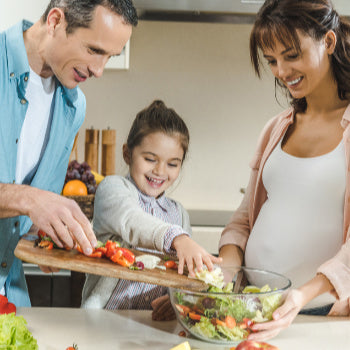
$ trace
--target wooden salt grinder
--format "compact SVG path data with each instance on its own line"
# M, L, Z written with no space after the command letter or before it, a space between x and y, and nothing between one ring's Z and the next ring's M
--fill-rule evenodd
M102 130L102 161L101 172L103 176L106 176L115 174L116 162L115 155L116 157L116 130L107 128L109 129Z
M93 129L86 129L85 138L85 162L87 162L90 166L92 171L98 172L98 167L99 161L98 163L99 142L99 130L97 129L98 130L91 128Z

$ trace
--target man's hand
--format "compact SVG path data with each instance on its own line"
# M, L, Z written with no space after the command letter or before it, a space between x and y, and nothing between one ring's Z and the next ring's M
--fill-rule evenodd
M27 207L27 214L31 219L34 224L49 235L60 248L66 247L73 248L77 242L80 245L86 255L90 255L97 242L96 238L93 232L90 222L81 210L79 206L75 201L48 191L44 191L33 187L29 187L26 192L31 199L31 203Z
M66 247L73 248L78 243L81 247L86 255L90 255L97 242L90 223L86 216L84 215L79 206L75 201L48 191L25 185L9 184L0 183L0 191L1 195L0 206L0 218L6 218L24 215L29 216L35 226L47 233L60 248Z
M222 259L214 256L210 254L202 247L193 240L188 236L184 234L176 237L173 241L172 246L176 250L179 261L178 268L178 273L183 274L184 265L186 264L189 272L189 276L195 276L195 268L200 272L203 268L203 263L206 265L209 271L213 271L213 264L217 263L217 264L221 263Z

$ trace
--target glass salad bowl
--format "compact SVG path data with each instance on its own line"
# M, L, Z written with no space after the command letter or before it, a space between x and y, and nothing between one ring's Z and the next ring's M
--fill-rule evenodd
M208 290L203 292L189 291L181 289L169 288L170 299L178 320L183 327L192 335L202 340L213 343L225 345L230 344L237 344L248 337L252 331L251 327L255 323L268 321L272 319L272 314L282 303L284 294L291 287L291 280L277 273L252 268L228 266L221 266L212 273L207 271L201 274L202 279L217 286L208 285ZM210 276L204 277L205 273Z

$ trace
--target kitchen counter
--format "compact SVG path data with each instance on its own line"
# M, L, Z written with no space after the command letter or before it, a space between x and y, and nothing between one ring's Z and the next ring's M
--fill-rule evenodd
M17 315L23 315L27 321L29 329L37 340L40 350L64 350L74 343L78 344L80 350L106 349L111 350L168 350L184 341L188 340L193 350L197 349L204 350L229 350L230 346L221 346L203 342L192 338L184 338L177 335L183 329L176 321L164 322L151 321L151 311L136 311L132 310L122 311L91 310L67 308L34 308L18 308ZM337 318L310 316L298 316L292 325L269 342L283 350L329 350L350 349L350 318Z

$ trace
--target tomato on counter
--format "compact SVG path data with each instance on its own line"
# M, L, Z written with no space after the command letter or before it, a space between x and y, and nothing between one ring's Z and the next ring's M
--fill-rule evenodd
M16 306L12 303L9 302L7 297L0 294L0 314L8 314L12 313L16 314Z

